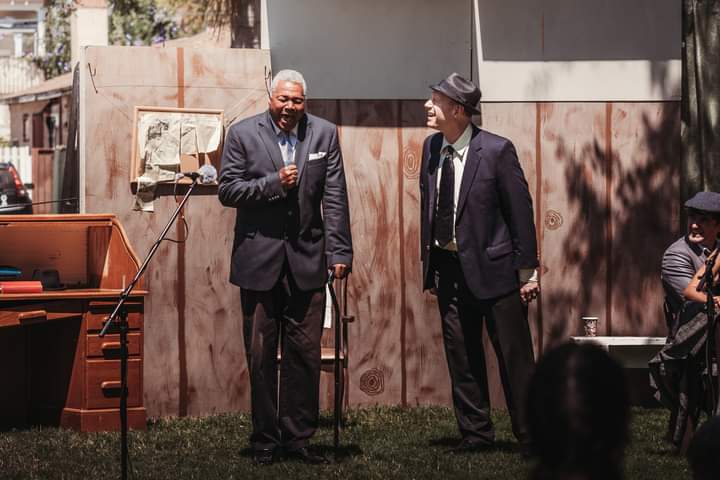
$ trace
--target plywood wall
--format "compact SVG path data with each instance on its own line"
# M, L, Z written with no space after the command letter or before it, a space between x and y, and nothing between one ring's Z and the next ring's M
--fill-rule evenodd
M242 344L241 313L238 288L229 285L229 262L235 211L220 206L214 187L199 187L186 206L184 214L189 226L189 236L184 244L163 243L146 273L146 285L150 291L145 312L145 404L150 416L205 414L249 408L249 388ZM269 64L269 52L256 50L157 48L145 47L87 47L82 65L88 65L82 73L81 147L84 157L84 190L85 212L116 212L134 248L142 257L146 254L175 209L176 201L172 195L165 195L156 200L154 214L132 211L133 197L130 185L130 148L133 112L136 105L223 109L227 118L250 116L266 108L265 69ZM184 234L179 226L170 230L169 237L180 238Z
M631 335L665 335L658 264L663 251L679 234L679 104L675 102L628 103L589 102L585 103L490 103L482 105L482 127L513 139L533 197L541 259L542 297L530 308L530 319L536 353L581 332L580 316L598 315L602 334ZM350 310L358 317L350 332L350 400L353 405L449 403L449 388L436 301L420 289L418 169L423 138L431 132L424 127L423 101L321 101L310 102L310 110L338 123L348 177L356 260L350 288ZM494 405L504 404L494 357L488 363Z
M536 352L580 332L580 315L599 315L603 334L663 335L658 261L664 248L678 235L679 104L672 102L645 103L495 103L483 105L483 127L514 140L533 195L541 258L542 298L530 310ZM419 200L418 179L422 141L429 132L424 125L423 100L316 100L309 103L309 111L338 123L348 182L355 261L349 292L349 312L358 320L350 325L348 403L354 406L381 404L450 404L449 384L435 298L421 291L419 256ZM191 232L185 245L163 244L145 278L150 292L146 309L145 403L150 416L200 414L249 409L249 387L242 343L239 292L227 282L235 211L221 207L212 188L191 199L184 212ZM135 104L225 109L227 118L242 118L265 109L264 67L269 63L267 52L257 50L91 47L86 48L82 87L85 211L117 213L135 250L143 256L175 208L172 195L157 200L155 214L132 212L132 194L128 180L132 113ZM495 360L489 362L493 404L503 405ZM322 407L332 406L331 374L322 374ZM178 227L170 232L175 238L183 233Z

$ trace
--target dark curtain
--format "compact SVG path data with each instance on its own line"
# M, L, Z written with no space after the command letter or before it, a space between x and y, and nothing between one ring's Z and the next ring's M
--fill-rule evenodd
M681 188L682 202L698 191L709 190L720 192L720 0L683 0L683 18L682 126L681 131L683 154Z

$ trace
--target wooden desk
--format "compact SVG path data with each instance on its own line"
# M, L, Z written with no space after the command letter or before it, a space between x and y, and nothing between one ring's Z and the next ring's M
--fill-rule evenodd
M120 225L113 215L58 215L54 216L0 216L0 265L15 265L23 271L23 279L28 279L35 268L56 268L69 288L32 294L0 294L0 426L4 428L37 424L59 425L83 431L118 430L120 382L119 335L112 331L102 339L98 334L120 295L125 282L129 282L138 270L139 263ZM127 303L129 313L128 420L131 429L145 429L146 413L143 404L143 312L145 292L140 284Z

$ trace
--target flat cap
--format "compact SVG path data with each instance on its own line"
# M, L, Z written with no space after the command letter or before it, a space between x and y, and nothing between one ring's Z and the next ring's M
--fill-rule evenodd
M720 213L720 193L706 191L702 191L697 193L691 198L685 202L684 207L707 212Z

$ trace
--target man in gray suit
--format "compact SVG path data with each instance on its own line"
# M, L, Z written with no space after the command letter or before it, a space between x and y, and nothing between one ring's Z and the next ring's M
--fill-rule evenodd
M257 464L271 464L281 446L289 456L309 463L320 463L326 459L310 452L307 447L318 423L320 360L320 342L325 301L325 284L330 269L336 278L343 278L351 268L352 250L346 182L336 126L318 117L305 113L306 83L301 73L283 69L272 80L268 111L246 119L230 127L224 147L218 192L222 205L237 208L234 243L232 249L230 282L240 287L244 321L243 330L251 388L253 431L250 439ZM277 379L277 351L281 331L282 358L279 391Z

